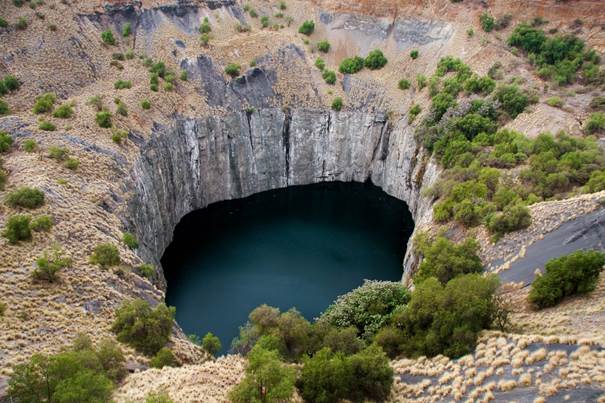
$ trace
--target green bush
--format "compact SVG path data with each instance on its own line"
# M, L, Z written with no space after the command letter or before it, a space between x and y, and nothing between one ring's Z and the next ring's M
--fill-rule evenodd
M261 25L263 28L267 28L270 24L270 20L268 16L262 16L260 19Z
M408 113L408 119L409 123L412 123L415 119L421 112L421 108L418 104L414 104L410 109Z
M79 166L80 162L77 158L71 157L69 157L65 162L65 167L71 170L76 170Z
M207 34L211 32L212 30L209 20L206 16L199 28L200 35L201 34Z
M140 275L150 280L154 278L156 273L155 268L153 265L149 264L143 264L135 268L135 272Z
M0 97L0 116L8 115L10 113L10 109L8 103L2 99Z
M317 43L317 47L320 52L324 53L328 53L331 47L330 43L326 40L322 40Z
M9 151L13 143L13 139L12 138L8 133L1 131L0 132L0 151L1 153Z
M496 85L494 80L487 76L482 77L474 75L466 81L464 85L464 89L469 92L480 94L488 95L492 93Z
M40 207L44 204L44 193L40 190L36 188L25 187L21 187L13 191L8 194L5 199L6 204L13 208L20 207L24 208L33 209Z
M36 114L47 113L52 111L53 109L56 98L56 94L48 92L50 93L45 93L37 97L36 97L34 106L32 111Z
M355 327L359 334L368 339L385 324L394 310L408 302L409 295L403 284L395 282L373 281L366 281L363 285L341 296L323 312L319 320L339 328Z
M419 57L419 51L417 50L412 50L410 53L410 57L415 60L416 59Z
M5 228L2 235L7 239L9 243L14 244L18 243L20 241L24 241L31 240L31 230L30 225L31 217L27 215L14 215L9 217L5 224Z
M137 239L132 233L126 232L124 233L123 234L122 239L124 243L128 248L133 249L137 249L139 245Z
M222 346L219 338L210 332L208 332L203 338L201 344L202 348L210 354L215 355L221 350Z
M232 63L228 65L227 65L225 69L225 73L232 77L236 77L240 75L240 70L241 68L239 64Z
M28 25L28 22L26 18L24 17L19 17L15 25L15 28L18 30L23 30L27 29Z
M322 71L325 69L326 65L325 61L320 57L318 57L314 63L317 68Z
M401 79L398 83L398 88L401 90L406 90L410 88L410 84L409 80L403 79Z
M132 82L130 81L123 80L119 80L114 83L114 88L119 90L120 89L130 89L132 86Z
M495 25L495 21L493 17L487 12L484 12L480 17L480 23L482 27L482 29L486 32L490 32L494 29Z
M22 146L23 150L29 153L34 152L38 149L38 145L36 141L33 139L27 139L23 141ZM0 151L1 149L1 142L0 140ZM1 132L0 135L1 137Z
M116 43L115 37L114 36L111 30L106 30L101 33L101 38L104 44L109 45L115 45Z
M7 307L6 303L2 302L0 302L0 318L4 317Z
M591 174L589 181L588 180L586 187L588 192L591 193L597 192L605 190L605 171L596 171Z
M71 264L71 260L69 257L65 257L62 251L55 247L51 252L46 252L36 260L36 268L32 273L33 279L40 281L45 281L51 283L58 281L58 272L65 268L69 267Z
M322 74L322 77L326 83L330 85L334 85L336 82L336 74L334 71L330 70L324 70Z
M416 284L429 278L436 278L443 284L460 275L472 273L479 273L483 271L483 266L480 258L477 253L479 249L479 245L475 239L471 238L466 239L464 242L457 244L442 236L440 236L433 240L429 240L423 235L419 235L415 240L415 244L419 253L424 257L414 278Z
M558 96L554 96L547 99L546 102L549 106L554 107L560 108L564 105L564 101L559 97Z
M287 366L280 362L279 354L277 352L264 349L259 346L255 346L248 356L248 361L246 367L246 376L229 394L229 400L235 403L288 401L294 392L294 386L296 377L296 373L295 369Z
M42 216L35 217L31 222L30 227L33 231L40 232L47 232L52 228L53 222L52 218L50 216L46 215L40 215Z
M20 80L16 77L13 75L7 75L2 79L0 79L0 96L7 94L7 93L16 91L20 88L21 84Z
M99 111L101 112L97 112L95 120L99 127L104 128L111 128L112 126L111 117L111 113L108 111Z
M130 22L127 22L123 25L122 30L122 36L124 37L128 37L131 35L132 31L132 26Z
M49 154L48 155L50 158L55 160L61 162L65 161L68 157L69 153L68 149L64 147L52 146L48 149Z
M387 58L386 58L381 50L377 49L371 51L365 60L365 67L371 70L375 70L383 68L388 62Z
M7 22L4 18L0 17L0 28L7 28L9 25L8 20Z
M160 392L151 392L146 396L145 403L174 403L174 402L167 393L163 391L158 391Z
M147 301L140 299L124 302L116 312L116 317L111 329L117 336L118 340L129 345L138 351L149 356L155 355L168 342L172 329L175 310L166 306L165 304L159 304L153 310Z
M71 103L65 103L61 105L54 111L53 116L57 118L65 119L70 118L72 117L74 112L73 109L73 104Z
M584 126L584 130L589 134L593 134L599 132L605 132L605 113L601 112L596 112L591 114L589 118L586 122Z
M162 368L166 366L175 367L179 366L178 362L172 351L166 347L162 347L154 356L150 361L150 366L153 368Z
M120 255L118 250L116 246L110 243L103 243L98 245L94 248L93 252L90 257L91 264L97 264L103 268L107 268L113 266L120 265Z
M568 255L553 259L547 262L544 274L537 277L532 284L531 290L529 294L529 300L540 308L543 308L555 305L566 297L578 294L585 294L595 289L599 275L605 263L605 254L599 251L577 251Z
M47 131L54 131L56 130L56 126L52 123L48 121L44 120L42 120L41 122L40 120L38 127L40 130Z
M498 286L498 280L496 276L483 277L479 274L467 274L454 278L445 285L434 278L429 278L416 285L415 289L407 306L392 318L392 323L402 334L399 351L409 358L424 355L430 357L441 354L454 358L467 354L474 349L479 331L490 327L496 309L493 296Z
M497 88L495 92L494 96L501 104L503 109L513 118L514 118L524 111L529 104L530 99L529 99L528 95L517 86L513 84L514 85L504 85Z
M57 354L49 356L38 354L33 355L26 363L15 366L9 380L8 394L10 399L17 402L102 402L111 400L111 395L116 383L122 379L126 372L124 365L124 357L120 349L114 342L106 340L101 342L97 348L93 347L91 340L85 336L78 338L70 348Z
M336 97L333 101L331 105L331 108L335 111L339 111L342 109L343 105L343 101L341 97Z
M504 234L526 228L531 224L531 216L527 207L521 204L512 204L505 207L502 212L498 212L494 213L488 217L486 225L491 234L495 235L498 237Z
M305 35L309 36L313 33L315 28L315 22L311 20L307 20L303 22L303 23L299 28L298 32Z
M141 101L141 108L145 110L149 110L151 108L151 104L149 100L145 99Z
M358 56L356 56L351 58L347 58L342 61L339 66L339 71L344 74L354 74L362 70L365 64L365 60Z

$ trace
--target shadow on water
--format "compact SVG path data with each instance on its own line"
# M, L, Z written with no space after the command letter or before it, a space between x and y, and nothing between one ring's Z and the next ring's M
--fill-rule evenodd
M164 253L162 263L167 281L167 303L177 308L177 321L187 334L194 333L202 336L209 330L221 338L224 354L252 309L264 303L286 310L295 306L309 321L317 316L338 296L362 284L364 279L399 281L402 275L402 264L407 241L413 230L413 221L406 204L370 184L348 183L326 183L265 192L244 199L217 203L185 216L175 229L173 242Z

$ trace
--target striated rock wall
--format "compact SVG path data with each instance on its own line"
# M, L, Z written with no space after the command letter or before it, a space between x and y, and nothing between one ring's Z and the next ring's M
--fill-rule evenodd
M266 108L251 112L236 112L223 117L208 117L197 119L177 118L172 125L155 127L151 139L141 150L141 155L131 171L130 180L134 195L129 204L130 224L141 244L139 252L144 259L158 263L165 249L171 241L174 228L185 214L218 201L245 197L255 193L288 186L311 184L326 181L371 181L388 193L407 202L417 224L430 222L431 202L420 195L420 189L431 184L438 176L437 166L426 158L422 149L416 142L406 120L391 123L384 114L373 112L335 112L324 110L298 109L290 111L273 108ZM406 273L413 263L408 250L406 261Z

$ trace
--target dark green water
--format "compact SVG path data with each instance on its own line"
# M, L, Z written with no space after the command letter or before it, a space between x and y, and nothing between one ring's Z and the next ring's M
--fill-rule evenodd
M239 200L218 203L185 216L174 231L174 239L161 260L167 281L167 304L177 307L176 320L187 334L195 333L201 336L210 331L220 337L225 353L252 309L264 303L286 310L294 306L309 320L315 318L338 296L362 284L364 279L400 281L406 244L413 229L413 221L405 203L389 196L373 185L353 183L329 183L270 191Z

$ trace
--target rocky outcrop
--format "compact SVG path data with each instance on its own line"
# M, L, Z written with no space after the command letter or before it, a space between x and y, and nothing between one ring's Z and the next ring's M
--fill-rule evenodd
M236 112L223 117L208 117L197 119L178 118L173 125L155 127L151 140L142 147L141 156L135 164L130 179L134 193L129 208L130 225L136 233L141 245L139 252L144 259L158 263L164 250L171 241L174 227L185 214L218 201L245 197L255 193L288 186L309 184L327 181L350 181L363 182L370 180L386 192L407 202L417 223L429 222L431 212L430 201L420 196L420 189L436 180L438 171L415 140L406 119L391 123L383 113L341 112L303 109L287 111L270 107L252 112ZM407 267L411 267L412 259L406 257Z

